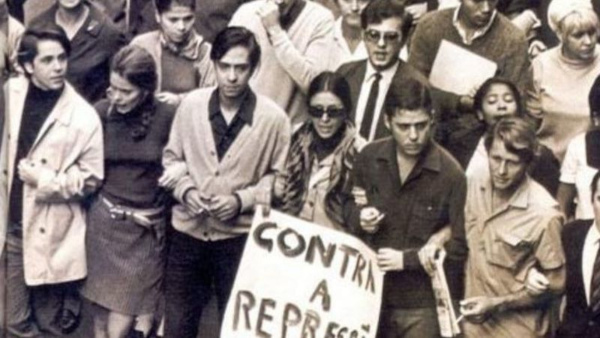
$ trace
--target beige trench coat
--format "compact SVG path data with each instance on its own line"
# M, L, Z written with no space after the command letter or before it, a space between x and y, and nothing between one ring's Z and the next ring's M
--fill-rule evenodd
M66 84L65 88L56 105L43 125L27 157L39 169L39 178L37 187L25 184L23 192L23 246L26 284L31 286L58 283L81 279L86 276L85 235L85 213L80 204L82 198L97 189L103 179L104 171L103 142L101 122L93 107L84 100L70 85ZM15 175L14 168L21 119L29 81L23 77L9 80L5 88L8 101L7 127L3 136L0 160L0 186L7 187L0 195L10 196L11 183ZM10 206L10 202L3 198L5 204L0 224L0 244L3 248L7 229L7 210Z

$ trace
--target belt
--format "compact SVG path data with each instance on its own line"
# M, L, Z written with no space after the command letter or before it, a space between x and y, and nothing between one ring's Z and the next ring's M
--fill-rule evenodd
M103 196L100 196L101 200L108 208L112 219L119 220L130 220L139 225L150 229L161 222L164 218L164 207L144 209L133 208L115 204Z

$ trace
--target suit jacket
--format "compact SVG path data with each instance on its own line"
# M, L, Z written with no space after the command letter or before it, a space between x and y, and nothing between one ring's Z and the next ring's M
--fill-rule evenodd
M593 223L593 220L578 220L565 225L562 234L562 241L566 259L567 278L566 285L566 307L563 320L558 331L558 337L575 337L600 338L600 313L592 313L587 303L582 272L582 260L583 248L586 236Z
M352 104L351 121L354 121L356 116L356 108L361 91L367 68L367 64L368 60L362 60L345 63L336 71L346 79L350 86ZM415 68L401 60L398 61L400 63L391 83L390 88L397 86L397 85L401 87L403 82L410 78L418 81L429 87L428 80L418 71ZM379 139L390 135L384 123L384 115L382 111L379 117L374 139ZM360 126L357 126L357 130L360 130Z

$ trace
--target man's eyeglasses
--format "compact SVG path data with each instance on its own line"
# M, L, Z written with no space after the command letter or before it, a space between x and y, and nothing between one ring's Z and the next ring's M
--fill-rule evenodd
M317 118L322 118L322 117L326 112L329 118L336 118L344 116L346 113L346 109L333 106L327 107L314 106L310 106L308 110L310 116Z
M378 43L382 37L382 35L385 42L386 43L390 43L396 41L400 38L400 33L391 31L385 32L378 31L373 29L367 29L364 36L367 41L375 43Z

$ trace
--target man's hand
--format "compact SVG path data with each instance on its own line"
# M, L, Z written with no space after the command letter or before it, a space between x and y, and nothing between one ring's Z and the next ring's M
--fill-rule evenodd
M181 101L181 97L180 95L169 92L162 92L157 94L156 93L156 98L159 102L160 101L169 105L178 106Z
M475 297L463 300L460 303L460 310L462 314L467 319L473 322L481 322L485 321L486 317L496 311L498 304L494 298L490 297L480 296L482 297Z
M25 158L19 162L17 169L19 177L24 183L33 187L37 187L38 182L40 173L42 168L37 166L31 161Z
M184 198L184 202L189 210L191 212L195 215L200 215L208 211L208 207L206 203L208 199L202 196L202 194L196 189L190 189L185 193Z
M218 219L222 221L227 221L238 215L241 206L239 202L237 197L233 195L218 195L214 196L210 199L209 210L210 214Z
M377 259L378 265L381 270L385 272L390 271L402 271L404 268L404 256L402 251L396 250L389 248L381 248L377 253Z
M438 255L443 249L436 243L428 243L419 250L418 255L419 260L421 264L425 270L430 276L434 274L435 270L435 261Z
M528 272L526 286L528 293L533 296L537 296L542 294L548 290L549 284L549 280L541 273L535 268L531 268Z
M273 1L267 1L257 10L257 14L260 18L262 23L265 30L270 31L279 27L281 30L280 21L280 13L278 5Z
M365 189L363 189L359 187L353 187L351 193L357 206L364 206L368 204L367 194L366 193Z
M373 207L366 207L360 210L360 224L363 230L369 233L373 233L377 231L379 227L379 223L382 221L386 214L381 213L377 208Z
M174 165L165 169L158 181L158 185L166 189L174 189L178 181L182 176L186 174L187 169L185 165Z

